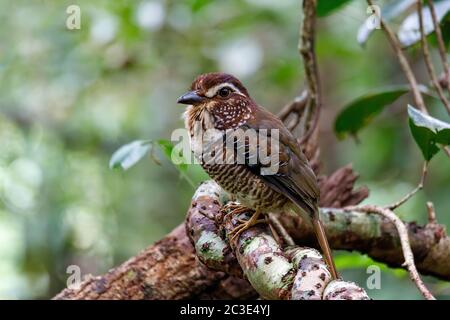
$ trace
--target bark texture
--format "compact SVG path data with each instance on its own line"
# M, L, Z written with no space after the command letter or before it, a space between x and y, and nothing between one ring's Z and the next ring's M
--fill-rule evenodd
M225 276L221 273L212 272L197 262L193 252L193 248L186 235L184 226L180 225L164 238L103 276L91 277L83 282L79 289L74 290L66 289L56 296L55 299L180 299L192 297L218 282Z

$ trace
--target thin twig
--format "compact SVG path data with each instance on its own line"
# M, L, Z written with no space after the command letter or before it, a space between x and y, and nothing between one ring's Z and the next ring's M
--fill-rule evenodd
M274 227L271 223L268 223L268 225L273 237L278 244L282 244L284 240L278 235L278 233Z
M423 296L428 300L436 300L434 296L431 293L426 287L421 279L414 262L414 257L411 248L409 240L408 233L407 229L405 225L397 215L392 211L388 209L372 205L368 205L364 206L347 207L343 209L346 211L356 211L370 213L376 213L382 215L394 224L399 234L402 249L405 261L403 265L407 267L411 278Z
M447 58L446 48L437 16L433 1L432 0L428 0L428 2L432 19L433 20L434 28L438 44L440 56L441 58L444 71L447 82L447 88L450 93L450 70Z
M420 30L421 38L422 49L426 66L431 80L433 85L439 96L439 97L447 111L450 115L450 105L439 83L439 81L434 69L434 67L430 55L428 44L425 33L424 28L422 8L422 0L417 0L417 9L418 13Z
M439 76L439 83L441 87L441 88L445 89L449 87L450 85L448 79L447 81L445 70L444 72L443 70Z
M279 220L275 215L274 213L269 213L268 216L269 221L271 226L275 227L276 232L283 240L287 245L291 246L295 245L295 242L283 226L281 222Z
M321 99L319 75L315 50L315 37L316 15L316 0L303 0L303 11L304 17L303 22L300 27L299 36L299 51L303 59L304 66L308 90L310 113L311 117L313 117L306 133L301 139L300 143L302 143L309 139L309 138L316 129L318 125L322 103Z
M283 121L287 120L287 119L291 114L296 113L300 115L302 114L306 105L308 97L308 92L305 90L298 96L292 101L290 102L281 109L277 115L280 120Z
M434 206L432 202L427 202L427 206L428 218L428 222L432 224L437 222L436 217Z
M404 53L396 36L393 32L387 25L384 20L380 16L380 23L397 57L399 61L401 67L410 85L413 95L416 106L418 108L424 113L428 114L428 111L426 107L421 93L416 79L411 67ZM367 3L372 6L373 4L372 0L367 0Z
M397 208L399 207L407 201L423 188L423 187L427 172L428 162L424 162L422 170L422 173L420 181L418 185L411 191L398 201L390 205L384 207L387 209L392 210L398 209Z

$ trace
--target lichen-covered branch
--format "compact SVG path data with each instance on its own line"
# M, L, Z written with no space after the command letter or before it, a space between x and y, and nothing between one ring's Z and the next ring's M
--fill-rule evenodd
M341 299L354 300L369 299L364 290L353 283L340 280L334 282L333 289L327 288L332 279L330 272L322 257L317 250L295 246L282 248L273 237L267 223L261 223L243 232L239 237L230 239L229 234L241 222L250 219L251 211L234 214L235 203L227 202L226 196L220 187L214 181L207 181L201 185L192 200L193 205L188 213L186 227L200 260L208 267L235 275L245 276L261 297L267 299L318 300L326 298L332 300ZM328 294L323 295L326 289Z
M193 247L186 234L185 227L183 223L162 239L120 265L114 268L104 275L89 278L80 284L80 288L69 288L64 290L55 297L55 299L190 299L246 299L256 297L256 293L247 281L209 269L198 262ZM345 167L328 177L321 177L320 182L322 201L325 205L333 204L337 206L356 205L368 195L367 189L363 188L353 190L353 186L357 177L349 167ZM202 209L202 205L197 208ZM136 275L131 277L126 275Z
M334 208L322 208L321 217L326 229L330 244L333 249L356 251L366 254L374 260L385 263L391 267L403 268L404 258L398 233L392 222L381 216L367 213L352 211L350 212ZM425 275L431 275L444 280L450 280L450 238L446 235L445 227L434 222L421 226L413 222L405 223L416 265L419 272ZM284 215L280 217L281 221L295 241L304 245L317 247L312 228L292 216Z
M364 206L357 206L345 208L346 211L357 211L371 213L375 213L381 215L386 218L395 225L400 241L404 258L404 262L402 265L406 267L410 275L411 280L414 282L421 293L427 300L436 300L435 298L425 285L422 280L417 270L414 260L414 256L412 252L407 229L404 222L390 209L372 205L368 205Z
M238 277L228 275L223 272L213 271L197 261L194 249L186 234L185 225L181 224L165 237L126 262L103 275L89 278L83 282L79 288L66 289L57 295L55 299L214 299L241 299L256 298L256 293L248 283ZM400 267L404 261L397 232L394 226L386 219L381 216L358 212L346 212L336 208L346 206L355 205L367 197L368 192L366 188L352 189L357 177L350 167L344 167L327 177L320 177L321 207L336 207L332 209L322 208L321 213L332 249L356 251L366 254L373 259L387 264L393 267ZM450 280L450 238L446 236L445 228L437 223L431 222L422 227L413 222L406 225L417 268L422 274L431 275L444 280ZM301 223L301 219L290 215L283 215L278 217L297 244L311 247L317 247L316 239L313 230L306 224Z

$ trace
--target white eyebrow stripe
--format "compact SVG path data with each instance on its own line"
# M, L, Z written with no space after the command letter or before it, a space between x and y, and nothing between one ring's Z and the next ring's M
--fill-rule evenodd
M236 86L231 83L221 83L211 88L207 91L205 95L209 98L211 98L215 96L219 90L225 87L229 87L230 88L235 92L243 96L245 95L236 87Z

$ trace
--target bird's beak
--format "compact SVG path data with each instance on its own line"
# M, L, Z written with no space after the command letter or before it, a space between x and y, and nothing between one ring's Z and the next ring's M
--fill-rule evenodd
M199 104L205 100L205 98L199 95L198 94L196 91L191 91L184 94L180 97L178 98L177 103L191 105Z

